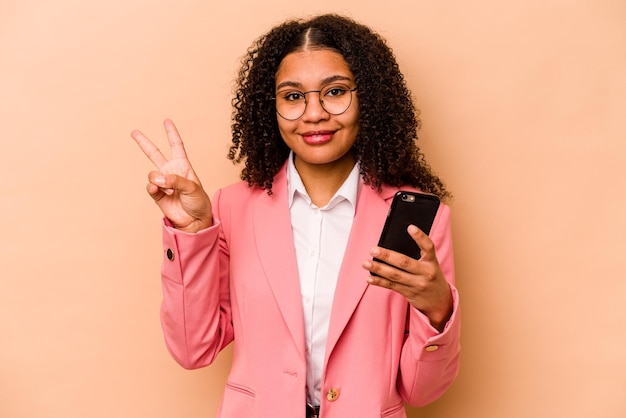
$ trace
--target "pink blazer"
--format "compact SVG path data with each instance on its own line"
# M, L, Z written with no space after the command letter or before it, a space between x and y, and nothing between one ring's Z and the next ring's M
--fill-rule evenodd
M218 191L213 200L215 225L197 234L189 234L164 226L163 294L161 320L167 346L174 359L185 368L192 369L210 365L222 349L234 341L233 361L218 416L224 418L304 418L306 370L303 312L288 204L286 171L284 166L275 179L272 196L241 182ZM321 418L406 417L404 403L416 406L427 404L442 395L456 377L459 368L460 310L454 282L454 269L449 207L441 205L430 234L435 244L440 265L453 291L454 313L443 333L437 333L423 314L409 306L405 298L390 290L368 285L361 262L369 257L370 248L376 245L392 198L398 188L386 187L380 193L364 185L358 199L354 221L337 283L328 335L322 387Z

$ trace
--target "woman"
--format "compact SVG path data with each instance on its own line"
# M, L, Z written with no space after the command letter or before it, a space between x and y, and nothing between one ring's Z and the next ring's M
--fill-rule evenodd
M412 226L407 231L423 252L419 261L376 246L392 197L399 188L434 193L444 199L450 196L441 181L432 172L415 144L418 122L410 96L391 50L377 34L348 18L326 14L304 21L288 21L270 30L250 48L239 73L234 106L233 141L228 158L243 164L242 182L220 189L210 201L190 164L173 122L164 121L172 155L169 160L138 130L131 135L159 170L150 173L147 191L165 214L164 239L162 326L171 355L186 369L210 365L222 349L234 341L233 363L218 416L227 418L256 417L406 417L404 403L417 406L436 400L453 382L459 367L460 314L454 276L449 207L442 203L429 236Z

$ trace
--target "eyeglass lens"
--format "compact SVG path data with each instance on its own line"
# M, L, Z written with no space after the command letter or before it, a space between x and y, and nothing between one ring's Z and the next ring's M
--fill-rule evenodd
M351 89L347 86L342 84L334 84L326 86L320 90L313 90L306 92L302 92L295 90L282 90L277 93L275 98L277 111L280 116L288 120L295 120L300 118L306 110L309 99L307 95L314 93L319 94L318 99L323 109L328 113L334 115L338 115L343 113L350 107L352 100L352 92L357 89Z

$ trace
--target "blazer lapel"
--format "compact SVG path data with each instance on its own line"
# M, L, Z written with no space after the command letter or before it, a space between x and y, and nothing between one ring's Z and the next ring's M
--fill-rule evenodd
M359 195L354 219L335 291L326 348L326 361L351 317L368 285L366 281L367 272L361 266L362 261L368 259L371 247L377 245L389 208L388 199L392 198L398 188L384 187L380 194L368 185L363 185Z
M303 310L296 258L288 204L288 193L286 177L286 166L283 167L275 178L272 189L272 195L268 195L265 191L259 195L254 204L254 235L259 258L264 270L266 278L282 314L283 319L291 334L299 353L303 356L305 351Z

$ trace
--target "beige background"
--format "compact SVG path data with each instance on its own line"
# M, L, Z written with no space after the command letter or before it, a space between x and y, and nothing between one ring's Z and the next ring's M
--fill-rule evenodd
M421 143L435 169L443 176L457 198L452 202L459 285L464 306L462 373L449 392L431 406L410 412L411 417L510 418L526 417L617 418L626 416L626 271L623 240L626 229L626 4L623 0L405 1L320 0L313 2L237 0L221 3L196 0L111 0L96 2L73 0L2 0L0 7L0 235L0 416L8 418L61 417L214 417L231 357L227 350L214 366L196 371L183 371L166 353L159 326L160 214L143 190L150 165L128 135L139 127L165 147L160 121L169 116L178 123L192 159L209 193L237 178L237 170L224 158L229 141L231 87L239 59L254 38L284 18L326 11L344 12L379 30L394 48L423 117Z

